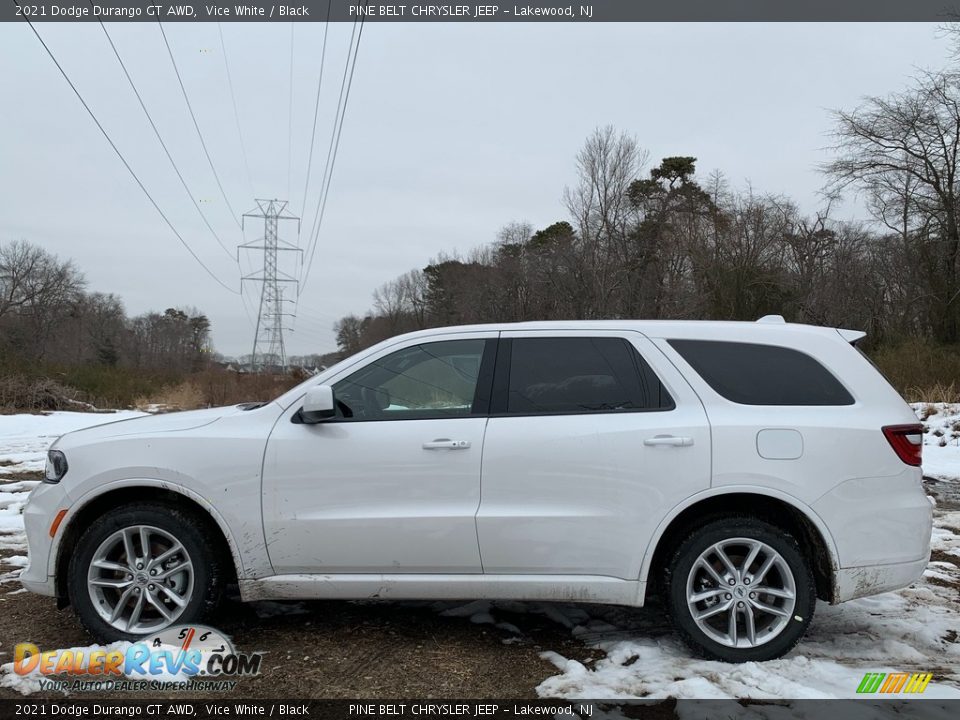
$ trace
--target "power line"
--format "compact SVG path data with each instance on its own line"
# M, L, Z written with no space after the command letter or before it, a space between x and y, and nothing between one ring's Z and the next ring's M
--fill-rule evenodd
M321 204L327 182L327 176L330 166L331 154L336 136L337 129L344 106L344 98L351 58L354 51L354 43L358 27L358 21L354 20L352 30L339 93L337 106L335 111L328 150L325 161L317 203L307 240L307 247L309 252L319 216ZM359 22L363 21L362 17Z
M172 156L140 94L105 25L101 19L99 23L133 91L157 138L183 187L206 226L213 235L219 245L227 255L233 258L234 256L224 244L210 223L190 189ZM92 8L94 2L89 0Z
M294 59L295 41L295 23L291 21L290 26L290 54L288 108L288 132L287 155L287 197L290 197L291 182L293 119L292 121L293 103Z
M327 160L325 170L325 184L322 184L321 195L318 201L318 212L316 216L315 228L312 232L312 245L308 243L310 256L299 288L301 292L309 276L318 243L319 232L322 223L337 155L355 68L364 26L363 18L361 19L356 44L351 62L348 54L349 77L346 81L346 92L343 96L343 103L338 125L335 120L335 135L331 135L331 144L328 150ZM341 94L343 94L343 81L341 87ZM346 79L346 64L344 78Z
M229 201L223 187L208 150L191 104L166 34L162 24L158 22L159 27L165 43L172 64L176 74L182 93L207 160L228 209L236 224L240 227L240 221Z
M328 5L322 45L319 76L316 95L309 153L308 158L306 177L304 185L303 198L300 213L306 212L306 200L310 179L315 141L321 92L322 82L324 73L325 59L329 26L329 19L332 0L328 0ZM356 29L356 20L354 23L354 32ZM352 46L353 36L351 36L351 44Z
M24 17L30 28L54 63L100 131L132 177L170 229L191 255L212 278L225 289L232 293L239 294L221 281L199 257L175 228L144 185L118 148L52 52L29 19ZM14 0L15 4L20 7L18 0Z
M217 25L227 79L233 107L234 116L247 178L251 196L255 195L245 144L241 127L236 99L228 59L221 23L219 21Z

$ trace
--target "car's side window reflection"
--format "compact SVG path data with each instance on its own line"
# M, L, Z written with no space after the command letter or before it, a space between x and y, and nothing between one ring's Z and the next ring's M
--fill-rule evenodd
M506 413L523 415L586 413L673 409L674 402L654 372L629 342L620 337L538 337L513 339L512 344Z
M338 417L347 420L383 420L465 416L472 414L485 339L472 339L425 343L407 347L372 362L333 386L338 406Z

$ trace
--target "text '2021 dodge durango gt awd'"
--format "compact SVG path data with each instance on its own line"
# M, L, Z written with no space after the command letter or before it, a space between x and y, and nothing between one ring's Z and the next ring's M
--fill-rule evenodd
M931 506L921 486L921 427L910 408L853 344L863 332L788 324L776 315L757 322L581 321L441 328L395 337L343 361L268 403L159 415L106 424L64 435L51 447L45 481L34 490L24 511L30 560L20 579L28 589L69 603L93 635L108 642L210 617L227 584L236 583L244 600L325 598L562 600L640 606L651 596L661 596L680 635L700 655L734 662L777 658L796 645L811 620L816 598L836 603L905 586L921 576L929 557Z

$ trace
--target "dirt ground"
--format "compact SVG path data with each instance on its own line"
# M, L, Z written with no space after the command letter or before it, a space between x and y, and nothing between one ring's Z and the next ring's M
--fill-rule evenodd
M547 649L591 665L604 653L583 643L595 638L573 637L566 618L571 613L611 619L621 632L637 630L654 635L671 633L667 619L656 609L566 605L557 613L548 605L504 604L493 611L496 624L470 622L473 612L447 617L442 612L466 606L467 602L426 603L318 601L285 603L273 602L242 603L236 598L225 601L218 616L209 623L229 636L240 652L265 652L260 676L243 679L230 695L207 692L202 697L291 698L536 698L534 688L557 669L539 655ZM11 661L15 644L30 641L43 650L94 644L69 607L58 611L54 600L21 591L16 579L0 582L0 664ZM36 472L5 474L3 482L40 479ZM130 698L176 698L184 695L138 692ZM16 690L0 687L0 698L22 698ZM31 698L64 698L60 692L37 692ZM97 693L78 693L74 697L96 699ZM23 551L0 550L0 559Z
M572 636L570 630L555 618L536 612L495 611L497 623L516 626L512 629L471 622L470 617L443 616L443 610L461 607L467 603L405 603L324 601L289 603L261 602L250 604L228 599L213 626L229 635L239 651L266 652L260 676L243 679L229 697L266 698L535 698L534 688L557 669L539 654L548 649L589 664L603 655ZM68 608L58 612L53 599L16 591L18 584L11 582L0 585L0 661L10 663L15 643L29 641L44 649L86 646L93 642ZM590 607L590 614L636 615L636 621L658 632L669 632L665 619L656 611ZM21 698L19 692L0 687L0 698ZM40 693L30 697L64 698L59 692ZM164 697L164 694L136 693L137 698ZM77 699L98 697L93 693L79 693ZM219 694L208 692L203 697L216 698Z

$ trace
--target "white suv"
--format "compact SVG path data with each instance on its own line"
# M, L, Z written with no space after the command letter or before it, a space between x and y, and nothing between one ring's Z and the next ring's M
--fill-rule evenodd
M112 423L64 435L50 449L46 481L36 488L24 512L30 552L21 580L28 589L73 605L84 625L102 641L132 637L207 617L231 582L244 600L326 598L559 600L641 606L654 594L662 597L684 639L703 656L735 662L781 657L800 640L819 598L835 603L906 586L921 576L929 557L931 506L921 487L921 428L910 408L852 344L863 332L789 324L774 316L757 322L581 321L439 328L392 338L332 367L269 403L168 414Z

